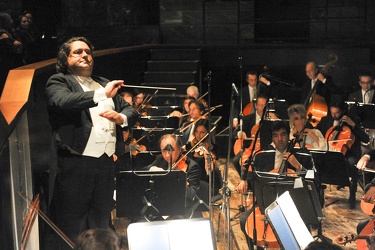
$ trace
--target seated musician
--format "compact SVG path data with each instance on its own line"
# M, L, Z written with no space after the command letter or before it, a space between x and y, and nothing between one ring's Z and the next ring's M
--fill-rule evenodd
M191 85L187 88L186 93L188 97L192 97L196 100L200 101L204 106L206 109L208 106L208 105L206 101L202 98L202 97L207 94L205 94L200 97L200 95L198 87L194 85Z
M240 125L235 129L233 134L239 139L245 139L249 137L252 137L256 134L252 134L251 131L255 124L259 124L260 121L267 103L267 96L263 95L264 94L259 94L255 102L255 106L256 112L244 117L243 118L242 131ZM241 148L240 150L234 149L236 155L233 157L232 162L239 173L241 177L241 180L237 188L237 190L242 194L246 194L248 186L246 180L247 173L244 173L238 161L242 158L243 149ZM278 119L274 113L268 112L270 119Z
M375 104L375 98L374 91L375 91L372 87L373 83L373 78L371 74L369 73L363 73L359 75L359 83L360 89L350 94L348 100L351 101L355 101L361 103L367 104L371 103Z
M275 121L272 126L270 131L272 135L272 142L268 149L275 151L273 152L261 152L255 156L255 164L256 165L252 166L254 170L259 171L267 172L275 169L279 169L284 160L286 169L291 169L299 173L303 168L303 164L301 164L296 155L291 152L288 152L289 142L289 138L290 128L285 122L281 121ZM241 229L245 236L249 245L249 249L251 249L252 241L246 232L245 225L249 216L253 212L254 207L253 207L241 215L240 223ZM305 164L309 164L307 162L312 160L310 159L305 159L300 161Z
M145 98L145 94L139 90L135 88L134 93L133 107L137 110L139 109L141 104L143 103Z
M185 144L189 141L191 141L195 137L193 136L194 126L195 122L200 119L203 115L205 109L203 104L200 102L195 100L191 100L189 104L189 112L190 120L182 125L178 132L182 133L181 136L182 143Z
M333 96L330 105L330 110L329 115L323 117L317 126L318 129L324 134L327 141L335 134L337 135L334 141L340 140L340 133L344 135L343 131L353 134L353 139L347 141L347 143L343 145L336 142L330 142L330 150L345 152L345 158L347 163L348 171L351 180L349 189L350 193L349 198L349 204L351 208L354 208L356 204L356 196L358 177L358 173L355 164L361 156L361 142L368 143L369 141L369 136L360 128L358 118L347 116L347 109L345 103L340 96ZM335 145L340 146L340 148L335 148ZM339 133L335 133L336 130Z
M209 183L208 164L210 163L211 176L213 176L212 180L213 186L213 194L217 195L222 185L222 179L220 170L216 166L216 160L215 149L214 138L211 134L211 143L209 140L209 121L206 119L201 119L196 122L193 133L194 137L192 141L188 142L185 146L186 152L192 151L187 155L194 160L200 165L201 171L201 180ZM210 158L206 158L210 155Z
M187 173L187 201L190 202L194 201L196 194L200 187L201 171L199 164L195 161L188 157L182 155L182 146L181 142L177 136L172 134L164 134L160 139L160 146L161 154L156 157L155 161L144 169L152 171L174 169L183 171Z
M300 148L304 148L304 147L323 150L327 150L327 144L322 134L318 129L314 129L311 124L307 122L306 115L306 111L303 105L299 104L295 104L288 107L288 112L289 120L291 125L290 140L297 136Z
M183 103L183 109L181 113L179 110L175 110L170 113L169 116L178 117L180 118L180 120L179 124L181 125L189 121L190 121L189 108L189 104L192 100L196 100L194 97L190 96L186 96Z
M263 77L260 78L260 81L264 83L258 85L258 76L257 72L253 71L250 71L246 73L246 79L247 85L241 89L241 97L240 97L236 100L235 111L235 116L233 120L233 127L236 128L239 124L239 115L241 110L241 105L242 107L242 109L246 109L244 108L249 104L261 94L268 96L268 92L269 92L266 86L270 84L268 80ZM248 115L255 112L255 108L253 107L252 107L247 114L242 114L244 115ZM241 104L241 100L242 102L242 106Z

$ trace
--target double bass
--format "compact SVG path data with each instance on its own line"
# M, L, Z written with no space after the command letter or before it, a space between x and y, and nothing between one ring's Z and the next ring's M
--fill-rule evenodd
M309 114L311 113L314 122L311 122L314 128L320 122L321 118L327 115L328 111L328 107L324 97L319 95L315 93L317 86L322 83L316 83L307 96L306 100L303 104L307 112L305 113ZM338 56L334 53L330 53L329 56L329 61L325 65L320 72L320 74L327 74L327 73L330 69L338 60Z

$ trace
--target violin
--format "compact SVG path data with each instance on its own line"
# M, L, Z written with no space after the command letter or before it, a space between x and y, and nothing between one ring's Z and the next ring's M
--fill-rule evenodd
M146 146L138 144L139 140L140 141L149 134L153 132L157 127L156 125L153 129L152 129L146 134L140 137L138 140L132 139L131 140L129 144L130 145L135 149L133 150L132 151L132 155L135 156L140 152L145 151L147 150Z
M187 161L187 157L186 155L182 155L172 166L172 170L179 170L185 172L187 172L188 165L186 161Z
M253 101L252 101L248 103L244 108L242 112L244 116L249 115L250 115L253 108Z

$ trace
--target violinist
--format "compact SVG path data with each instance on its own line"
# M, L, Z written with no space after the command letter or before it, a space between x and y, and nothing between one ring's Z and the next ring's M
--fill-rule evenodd
M180 129L179 130L182 134L181 139L183 144L186 144L188 141L192 141L194 137L193 134L194 129L194 125L196 121L202 118L205 109L203 104L197 100L193 100L189 102L189 112L190 120L182 125Z
M133 103L133 107L137 110L139 111L138 109L142 103L143 103L145 98L145 94L137 89L135 89L135 91Z
M170 168L170 164L175 165L178 161L178 169L183 169L187 174L187 182L188 180L187 189L187 201L192 202L200 186L201 172L200 166L197 162L193 160L189 157L182 155L182 144L180 139L176 135L172 134L166 134L161 137L159 144L161 152L161 154L156 157L155 161L145 168L151 171L163 170L167 170Z
M331 101L329 111L330 109L329 115L323 117L317 127L325 136L328 141L331 133L332 134L336 131L341 133L343 131L347 131L353 134L353 139L347 141L347 145L343 145L348 149L345 153L345 158L347 163L349 176L351 177L351 180L349 190L350 190L349 201L350 208L355 208L356 202L356 196L358 176L357 168L355 167L355 163L359 160L362 154L361 149L361 142L368 143L369 141L369 137L364 130L361 129L358 119L347 114L347 108L345 103L340 96L333 96ZM335 149L330 146L330 150Z
M316 85L315 89L315 93L320 96L324 97L326 104L330 103L331 96L336 93L336 87L333 83L331 78L325 76L321 73L319 73L319 69L316 63L311 61L306 63L306 67L305 67L307 78L308 76L308 80L307 82L303 84L302 88L301 99L301 104L305 103L306 99L311 97L308 96L310 92L314 87ZM311 103L309 99L307 103Z
M326 150L327 148L327 144L322 133L318 129L314 129L311 124L307 122L306 115L306 111L302 104L293 104L288 109L288 114L291 127L290 139L293 139L296 135L299 140L299 146L302 148L306 147L315 149Z
M191 85L186 89L186 93L188 97L192 97L199 101L203 104L206 109L208 106L205 100L203 99L202 98L204 95L201 97L200 96L199 90L197 86L193 85Z
M209 121L206 119L202 119L197 121L194 128L194 136L193 140L185 145L185 149L188 151L194 147L196 148L191 151L188 155L200 165L201 171L201 180L209 183L208 169L210 169L211 173L213 176L213 183L214 195L218 194L220 188L222 183L221 172L216 166L215 144L213 142L215 137L211 136L211 143L209 140L209 135L208 137L209 129ZM200 141L200 145L196 144ZM207 165L210 164L210 167Z
M127 102L132 106L133 106L133 93L129 91L122 91L118 94L123 97L123 99Z
M180 118L180 122L179 124L181 125L189 121L190 121L189 109L189 105L190 101L195 100L196 100L194 97L190 96L186 96L183 103L183 108L182 112L181 112L177 110L172 111L169 115L169 116L178 117Z
M124 153L118 156L117 160L115 161L116 163L116 171L122 171L133 170L133 167L131 153L131 149L130 144L132 140L133 136L132 137L133 132L132 128L126 127L122 129L122 133L124 149Z

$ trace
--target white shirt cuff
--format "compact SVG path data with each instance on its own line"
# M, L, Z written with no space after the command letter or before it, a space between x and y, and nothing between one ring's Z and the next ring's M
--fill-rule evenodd
M125 127L128 126L127 118L126 115L120 113L120 115L124 118L124 122L122 124L118 124L123 128Z
M100 88L96 90L95 89L93 100L96 104L97 103L106 99L107 99L107 97L105 93L105 89L104 88Z
M322 83L325 84L327 79L325 77L324 80L323 79Z

